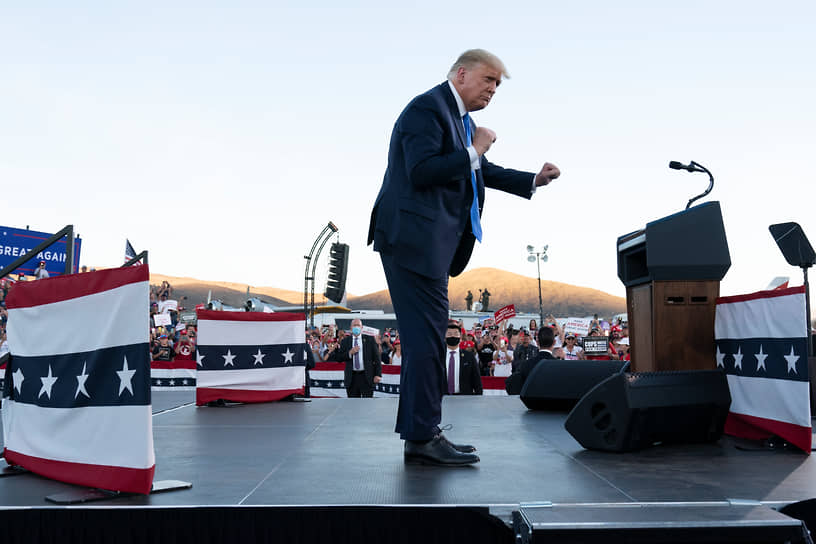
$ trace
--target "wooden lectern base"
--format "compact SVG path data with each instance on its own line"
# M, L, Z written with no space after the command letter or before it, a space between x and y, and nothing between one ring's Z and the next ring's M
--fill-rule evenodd
M655 281L627 288L627 306L630 332L631 372L716 369L714 329L716 299L719 295L720 281Z

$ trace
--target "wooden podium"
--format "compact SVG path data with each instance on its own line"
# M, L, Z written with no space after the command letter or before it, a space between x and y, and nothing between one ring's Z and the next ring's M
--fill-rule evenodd
M720 283L731 263L719 202L709 202L649 223L644 229L618 238L618 275L627 288L627 308L630 333L631 372L716 369L714 334L715 307Z

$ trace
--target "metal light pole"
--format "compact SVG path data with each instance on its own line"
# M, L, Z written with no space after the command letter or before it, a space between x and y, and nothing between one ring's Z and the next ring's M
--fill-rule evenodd
M527 248L528 253L527 262L536 262L538 274L538 285L539 303L540 315L539 326L543 326L544 321L543 310L543 304L541 286L540 261L547 262L548 258L547 253L548 249L548 245L545 245L540 251L536 251L533 245L528 245Z

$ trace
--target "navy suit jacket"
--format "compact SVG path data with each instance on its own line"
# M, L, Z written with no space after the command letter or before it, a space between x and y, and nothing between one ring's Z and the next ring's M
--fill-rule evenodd
M373 243L376 251L390 254L398 265L429 278L460 275L468 263L475 241L471 228L469 211L473 200L470 160L466 147L465 132L450 85L446 81L410 101L398 118L392 132L386 173L371 215L368 243ZM527 198L532 197L533 173L503 168L491 163L482 155L479 168L476 172L480 214L484 203L485 187L497 189Z

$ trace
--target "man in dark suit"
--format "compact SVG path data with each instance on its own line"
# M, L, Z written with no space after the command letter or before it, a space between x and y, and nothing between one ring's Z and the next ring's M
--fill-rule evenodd
M447 373L447 387L446 392L451 395L482 395L483 391L478 361L475 353L461 348L461 330L457 323L450 323L446 331L446 342L447 346L445 358Z
M520 394L525 382L535 367L543 361L555 359L552 352L555 336L553 329L548 326L542 326L538 332L538 339L539 350L536 356L534 356L520 363L512 375L507 378L506 383L506 390L509 395L516 395Z
M449 71L448 80L412 100L397 119L392 131L386 172L372 212L368 240L380 254L402 340L401 392L395 429L405 441L405 461L447 465L466 465L480 461L476 454L463 452L441 435L438 425L441 421L441 399L446 387L444 336L448 318L448 277L460 274L467 265L476 240L481 240L481 216L486 186L530 199L537 187L547 184L561 174L558 168L547 162L538 174L503 168L488 161L484 154L496 140L496 134L488 128L476 126L468 114L487 106L507 72L502 61L484 50L470 50L462 54Z
M345 363L344 379L348 397L373 397L374 386L381 381L382 374L379 350L374 338L362 334L362 324L360 319L354 318L351 323L352 334L344 337L335 353L336 360Z

